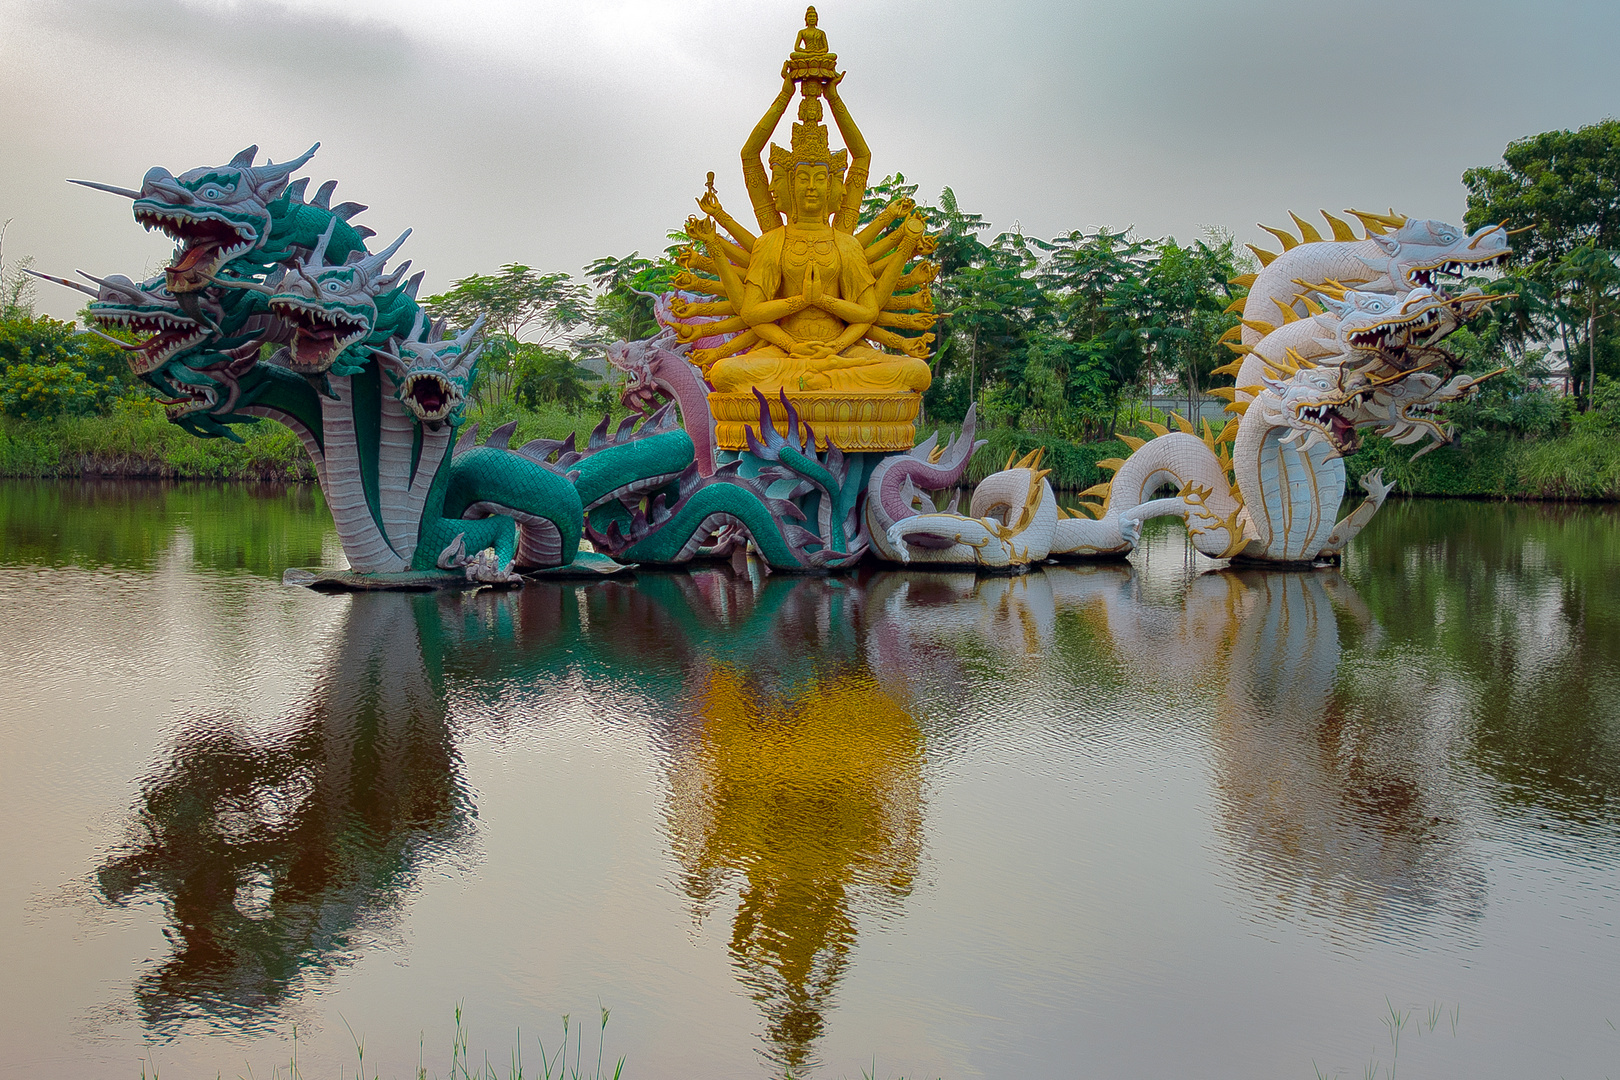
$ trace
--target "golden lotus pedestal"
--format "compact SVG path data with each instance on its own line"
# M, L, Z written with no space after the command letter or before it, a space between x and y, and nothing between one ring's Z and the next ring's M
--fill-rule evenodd
M826 450L829 438L845 453L907 451L915 445L915 422L920 412L921 394L914 392L876 394L806 391L786 393L786 397L797 413L802 426L806 424L814 431L817 450ZM741 451L749 449L745 431L751 427L759 439L760 403L752 393L716 393L709 394L709 405L716 424L716 446L722 450ZM780 433L788 430L787 414L780 397L767 396L773 424ZM803 430L794 434L803 439Z

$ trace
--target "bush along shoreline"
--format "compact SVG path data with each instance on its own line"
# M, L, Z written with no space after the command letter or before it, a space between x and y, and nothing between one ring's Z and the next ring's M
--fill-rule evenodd
M237 428L244 440L199 439L168 422L157 404L132 399L117 403L109 414L30 420L0 417L0 478L109 478L241 481L307 484L317 480L314 467L294 433L269 421ZM1475 499L1620 502L1620 433L1595 424L1578 424L1564 434L1528 439L1486 431L1466 431L1459 440L1415 458L1416 450L1372 435L1345 463L1349 490L1359 493L1361 476L1378 467L1398 485L1393 497L1446 497ZM1055 490L1076 493L1113 476L1097 462L1128 457L1131 450L1120 440L1082 443L1010 427L998 427L979 433L988 442L972 458L966 479L972 484L1039 448ZM518 421L513 445L537 437L562 438L573 432L582 445L601 417L555 407L509 408L469 411L469 420L480 423L480 440L501 423ZM937 429L942 442L956 433L956 425L925 425L920 438Z

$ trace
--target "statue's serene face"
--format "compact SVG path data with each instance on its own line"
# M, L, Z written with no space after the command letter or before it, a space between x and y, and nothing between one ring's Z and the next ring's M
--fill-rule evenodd
M795 218L799 222L825 222L828 212L830 188L830 168L823 164L799 164L794 167L792 188Z

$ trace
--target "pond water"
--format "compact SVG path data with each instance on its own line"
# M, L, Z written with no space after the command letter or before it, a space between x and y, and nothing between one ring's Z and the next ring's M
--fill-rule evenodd
M0 833L8 871L0 881L0 1044L15 1075L274 1076L336 1077L363 1067L384 1077L449 1074L458 1008L472 1066L507 1073L517 1046L530 1076L570 1013L589 1075L604 1005L607 1070L624 1055L626 1077L742 1077L1349 1076L1598 1077L1620 1066L1620 520L1611 509L1391 502L1354 546L1341 573L1220 572L1163 522L1130 562L1005 579L896 571L830 579L738 576L722 566L500 593L326 596L279 584L282 569L342 559L319 494L304 490L11 483L0 485Z

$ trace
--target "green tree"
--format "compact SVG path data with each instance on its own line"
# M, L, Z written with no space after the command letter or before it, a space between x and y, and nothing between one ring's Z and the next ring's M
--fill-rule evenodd
M1226 353L1218 338L1238 322L1237 316L1224 311L1235 295L1228 283L1238 272L1232 236L1212 233L1213 246L1201 240L1182 248L1172 237L1159 242L1143 280L1143 333L1162 372L1175 374L1187 395L1189 420L1195 418L1198 397L1214 369L1226 362Z
M39 419L107 412L119 398L141 395L116 344L77 330L74 324L25 314L0 319L0 413L25 419Z
M1620 121L1607 119L1574 131L1550 131L1516 140L1506 147L1501 165L1468 169L1462 176L1469 195L1464 222L1470 230L1501 223L1516 231L1510 272L1499 288L1521 294L1516 309L1494 304L1489 320L1508 325L1501 339L1506 347L1526 350L1536 341L1556 336L1561 340L1575 391L1586 398L1595 372L1620 368L1620 344L1614 306L1603 303L1605 273L1592 256L1578 256L1577 250L1614 251L1620 248Z
M564 272L541 273L522 264L509 264L497 275L473 275L456 281L448 292L427 298L424 305L430 316L448 320L452 326L468 326L481 316L486 320L484 330L488 343L471 396L485 408L498 408L512 393L524 344L567 351L591 317L590 288Z
M679 268L667 257L654 261L633 252L626 257L600 257L586 267L585 273L599 291L592 308L592 320L602 337L609 341L642 339L656 334L659 328L653 313L653 297L673 289L673 279Z
M552 347L567 342L590 319L590 289L564 272L541 273L521 264L508 264L499 275L473 275L456 281L448 292L427 298L425 305L432 317L448 319L452 326L466 326L482 315L489 333L499 332L513 339Z
M1594 239L1564 254L1553 268L1553 278L1567 288L1564 324L1584 322L1583 336L1586 344L1588 370L1585 382L1589 408L1597 373L1598 325L1610 322L1620 296L1620 269L1616 265L1616 252L1597 247ZM1566 360L1573 369L1579 358L1566 352Z
M513 394L522 405L532 408L543 402L554 402L573 412L581 411L591 402L591 394L586 382L599 380L598 375L579 364L574 356L565 350L529 344L519 344L515 349Z

